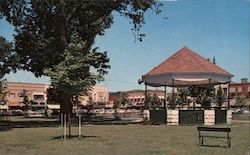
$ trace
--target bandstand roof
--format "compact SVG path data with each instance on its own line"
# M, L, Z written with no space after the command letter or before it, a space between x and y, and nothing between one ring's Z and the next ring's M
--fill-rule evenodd
M185 47L178 51L173 55L154 68L146 74L142 76L142 80L148 85L153 86L164 86L179 87L195 85L206 85L210 84L215 85L221 83L226 83L230 82L233 75L223 69L215 64L211 62L189 49Z

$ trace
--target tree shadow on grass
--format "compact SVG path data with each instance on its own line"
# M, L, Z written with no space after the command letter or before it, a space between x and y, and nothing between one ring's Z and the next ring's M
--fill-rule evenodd
M0 122L0 132L2 131L6 131L10 130L14 128L32 128L49 127L58 127L60 124L60 122L56 120L55 121L43 120L30 120L28 121L17 121L11 122L13 121L8 121Z
M210 145L207 144L205 145L200 146L203 147L209 147L213 148L214 147L223 148L227 148L227 146L219 145L212 145L208 144Z
M0 132L12 130L12 127L7 125L0 125Z
M78 140L89 138L102 138L98 136L94 136L82 135L79 137L79 135L74 135L68 136L67 134L66 138L67 140L80 139ZM59 135L61 136L56 136L51 139L52 140L61 140L59 139L63 140L63 135Z
M14 128L33 128L52 127L58 127L62 124L60 124L60 120L59 116L58 119L53 118L54 120L46 118L46 119L41 118L37 118L33 117L34 118L25 118L18 120L12 120L0 121L0 132L8 131ZM92 116L92 117L88 119L84 118L82 120L82 125L92 124L93 125L120 125L135 124L139 124L142 122L136 122L132 120L128 120L120 119L122 120L117 120L111 117L101 116ZM77 117L73 118L72 119L71 126L74 127L74 126L78 126L78 121L79 121Z

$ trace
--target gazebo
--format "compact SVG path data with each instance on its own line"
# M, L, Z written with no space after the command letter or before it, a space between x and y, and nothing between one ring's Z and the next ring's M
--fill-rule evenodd
M184 47L178 51L173 55L154 68L146 74L142 76L140 83L144 82L145 86L145 99L147 94L147 86L158 87L165 87L165 95L166 93L166 87L172 87L174 92L174 88L177 87L203 86L209 85L210 86L221 84L228 84L228 88L229 87L231 79L234 76L214 63L211 62L186 47ZM164 106L166 109L166 94L165 96ZM230 106L229 99L228 101L228 107Z

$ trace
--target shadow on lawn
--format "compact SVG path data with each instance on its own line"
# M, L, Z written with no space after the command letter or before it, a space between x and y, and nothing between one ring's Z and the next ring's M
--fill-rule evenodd
M80 138L79 137L79 135L74 135L68 136L67 134L66 138L67 140L72 139L77 139L81 140L81 139L90 138L102 138L98 136L90 136L84 135L80 136ZM62 139L63 141L63 135L59 136L57 136L52 138L51 140L58 140Z
M56 118L53 118L54 120L47 118L46 119L40 118L24 118L22 119L13 121L9 120L4 121L0 121L0 132L10 130L14 128L32 128L51 127L59 127L60 125L60 118L54 119ZM92 124L93 125L118 125L137 124L142 122L135 122L132 120L115 120L115 118L102 116L92 116L87 118L85 117L82 118L82 125ZM78 119L79 118L76 117L72 118L71 125L72 127L77 126L78 126Z
M0 132L4 131L8 131L12 129L12 127L8 125L0 125Z
M206 145L208 144L201 146L202 147L216 147L223 148L227 148L227 146L217 145Z
M31 128L48 127L58 127L60 124L60 122L56 120L55 121L47 120L31 120L25 121L22 120L18 121L4 121L0 122L0 132L2 131L6 131L10 130L14 128Z

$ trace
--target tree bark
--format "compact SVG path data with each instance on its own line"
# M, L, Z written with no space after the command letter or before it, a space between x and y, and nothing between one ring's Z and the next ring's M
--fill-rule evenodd
M63 51L66 47L68 43L67 38L67 18L65 16L65 2L64 0L60 0L59 2L60 6L59 20L60 24L59 23L60 36L61 48Z

